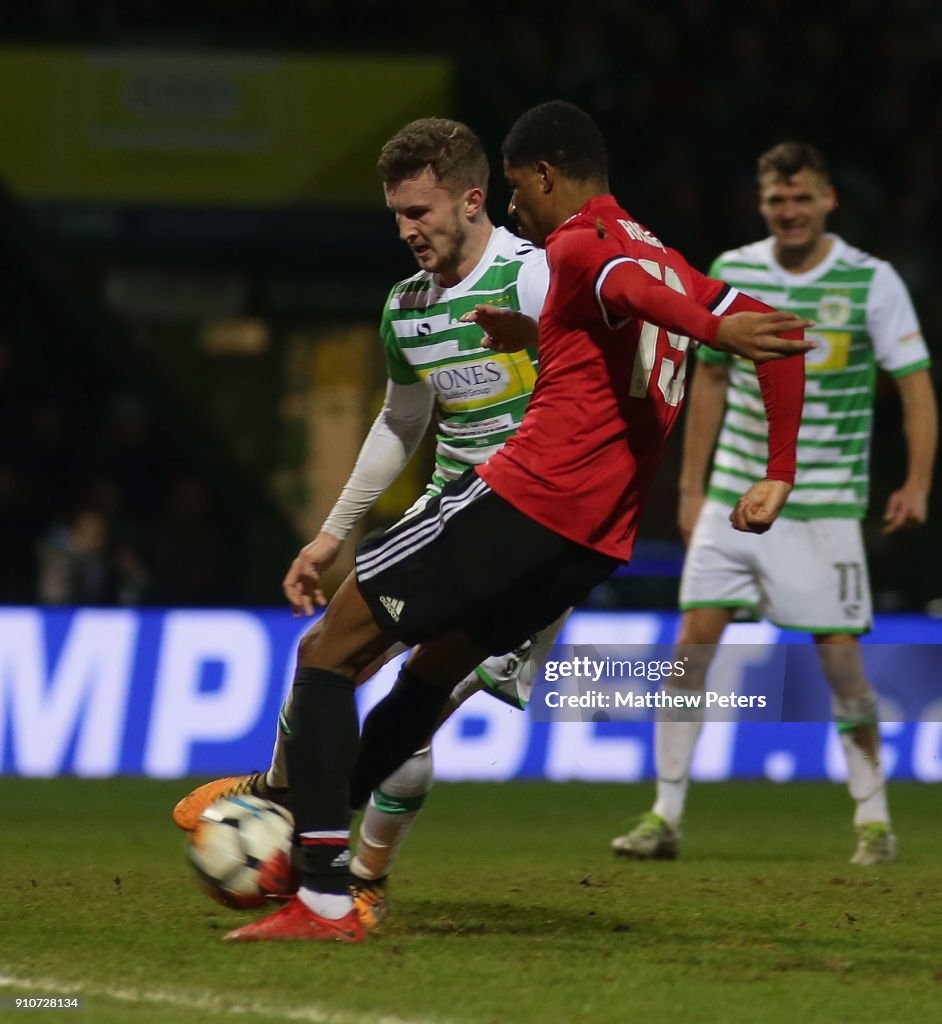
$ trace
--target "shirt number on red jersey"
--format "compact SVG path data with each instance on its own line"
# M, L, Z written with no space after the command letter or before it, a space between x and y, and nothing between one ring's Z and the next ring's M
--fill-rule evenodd
M678 406L684 395L688 350L690 338L670 332L648 322L643 322L631 377L630 392L631 397L644 397L648 394L651 378L657 364L657 386L668 406ZM640 259L639 263L646 272L682 295L686 293L678 274L670 267L664 267L652 260ZM662 331L666 336L671 351L658 355L658 340ZM674 352L680 356L679 361L675 361Z

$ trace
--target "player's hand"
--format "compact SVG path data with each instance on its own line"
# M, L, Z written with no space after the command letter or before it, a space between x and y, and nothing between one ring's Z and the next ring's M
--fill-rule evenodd
M742 312L722 317L715 344L717 348L759 363L807 352L816 346L809 340L783 337L784 334L800 330L813 325L814 321L800 318L794 314L778 311L769 313Z
M746 493L741 496L730 516L730 520L734 528L740 531L761 534L768 530L777 517L785 503L793 485L777 480L764 479L752 485Z
M460 322L468 322L477 323L486 333L481 346L498 352L507 353L520 351L526 348L536 348L538 340L538 325L534 320L522 313L508 308L484 304L479 304L459 318Z
M691 536L705 501L705 494L701 491L694 492L688 491L681 491L679 499L678 516L678 527L683 543L689 545Z
M906 528L924 525L927 521L928 507L928 495L925 490L905 485L889 496L883 518L882 534L890 534Z
M343 542L322 531L316 538L302 549L292 563L283 581L283 591L296 618L303 614L313 616L315 606L326 606L326 599L320 587L321 576L335 561Z

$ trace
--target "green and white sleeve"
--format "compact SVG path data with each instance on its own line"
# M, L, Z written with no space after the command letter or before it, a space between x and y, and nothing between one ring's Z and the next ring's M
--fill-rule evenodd
M356 463L341 493L321 529L337 539L344 540L380 495L387 489L403 470L423 437L432 415L434 400L431 390L422 383L401 384L388 380L384 404L361 447Z

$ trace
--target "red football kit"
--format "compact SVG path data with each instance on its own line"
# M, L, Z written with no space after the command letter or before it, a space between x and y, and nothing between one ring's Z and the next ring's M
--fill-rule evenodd
M551 284L539 323L539 375L519 432L477 472L498 495L529 517L573 541L622 560L629 560L644 500L682 402L690 338L714 343L722 313L772 310L768 306L694 270L679 252L668 248L629 216L610 194L592 199L546 239ZM761 364L757 369L769 420L769 478L793 482L796 443L804 389L804 359L789 358Z

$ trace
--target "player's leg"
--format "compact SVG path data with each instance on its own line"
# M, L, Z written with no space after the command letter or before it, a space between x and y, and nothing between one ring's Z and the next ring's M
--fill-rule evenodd
M430 744L417 751L373 791L363 813L359 828L351 870L354 901L367 929L375 928L386 915L386 891L389 874L434 783L432 752Z
M290 691L279 712L270 764L267 770L253 772L245 775L215 779L191 791L176 804L172 813L173 822L184 831L195 831L202 813L213 803L225 797L240 795L251 795L270 800L290 810L292 806L287 767L286 742L290 729ZM406 649L401 643L395 643L356 677L358 685L372 677L385 663ZM318 629L320 624L315 624L311 629Z
M512 553L516 538L496 525L490 509L497 503L523 521L517 512L498 500L474 473L451 484L419 514L365 540L358 546L355 578L349 576L328 607L319 629L310 630L301 641L291 700L286 754L294 804L296 838L303 852L302 884L296 896L284 910L226 936L235 940L337 937L305 932L306 923L329 933L324 921L342 920L350 941L359 941L364 933L349 892L349 832L351 808L363 805L371 792L429 738L452 689L487 653L451 628L450 623L465 621L467 605L486 601L492 582L480 568L494 530ZM353 682L399 636L437 638L415 648L390 693L369 712L359 740Z
M367 927L374 927L385 914L385 882L434 782L432 749L430 744L413 754L403 765L374 789L366 805L360 826L355 855L351 865L355 901ZM568 610L511 653L486 658L454 688L436 726L435 731L470 697L482 690L499 699L523 709L528 703L532 682L572 610Z
M476 667L475 674L490 694L524 710L529 705L533 682L541 670L573 609L568 608L547 626L540 629L522 644L508 653L489 657ZM470 676L465 685L471 686Z
M847 762L849 792L855 802L854 825L858 835L858 843L851 863L866 865L891 862L896 859L896 841L891 828L884 773L882 767L878 717L877 696L866 677L858 639L855 635L835 633L814 636L822 668L832 692L832 712Z
M285 747L285 740L290 731L289 718L291 694L289 694L279 712L276 734L270 765L263 775L265 785L274 795L269 798L290 807L289 785ZM384 665L394 658L405 652L407 648L396 641L378 657L358 673L356 680L358 686L372 678Z
M506 648L530 632L528 640L505 655L484 657L452 690L436 729L471 695L484 687L495 696L521 708L526 706L534 677L571 612L570 599L582 597L592 587L610 574L616 563L572 544L531 523L525 524L512 553L517 559L530 550L534 564L502 590L499 575L494 577L493 585L483 588L481 605L465 618L467 633L481 638L481 650ZM384 879L432 784L431 755L422 750L373 790L364 816L358 852L351 868L361 881ZM459 661L456 656L459 646L467 655L476 649L461 633L453 637L446 664L436 664L437 648L432 644L422 644L412 652L407 667L424 680L447 680ZM389 721L375 730L370 720L379 712L379 704L366 721L351 795L355 806L365 795L370 776L371 747L395 725ZM498 571L513 563L513 558L497 561ZM549 624L532 632L534 626L549 620ZM566 554L576 555L567 565ZM470 569L478 577L483 569ZM488 538L496 527L488 527ZM373 766L372 777L379 777Z
M296 896L277 913L229 934L225 938L237 941L301 939L360 942L365 934L349 893L349 781L357 754L359 726L354 693L356 677L391 644L393 638L377 624L352 575L342 585L322 618L301 639L288 716L289 731L285 745L288 773L292 781L296 841L302 850L302 884Z
M354 694L355 679L390 645L391 637L379 628L352 575L337 593L320 623L302 638L290 705L286 754L294 804L296 838L302 849L302 883L295 897L278 912L225 936L234 941L301 939L361 941L365 933L350 892L349 845L351 779L358 761L358 725ZM449 692L441 682L444 698L438 696L436 684L451 674L452 684L483 656L479 648L464 657L459 642L453 656L439 649L411 659L390 695L368 717L364 731L370 753L363 771L384 774L382 766L397 767L431 730L435 719L422 720L434 704L436 717ZM423 682L423 670L434 683Z
M375 792L361 824L357 853L348 871L337 872L336 885L310 870L313 859L303 840L321 838L331 843L331 867L346 867L343 850L335 851L350 834L325 836L323 830L313 836L303 830L301 802L295 819L303 850L303 881L297 897L316 919L344 919L348 926L352 909L361 930L375 929L385 914L385 877L431 785L431 756L428 746L409 757L400 752L414 749L419 735L428 736L481 684L474 672L465 675L474 684L448 697L445 680L482 657L482 651L461 637L443 643L457 649L444 664L435 652L418 648L390 693L368 717L365 726L366 759L355 761L348 769L354 778L369 777L382 770L382 764L404 761ZM307 937L296 934L311 920L291 904L284 911L289 937ZM296 759L291 758L298 732L290 727L286 747L293 778L299 777ZM236 939L271 938L268 934L258 934L254 925L231 936ZM288 717L294 722L297 712L297 688ZM438 715L438 722L428 725L432 715ZM469 654L459 653L467 645ZM435 682L426 684L426 675ZM306 654L316 658L315 650Z
M295 804L295 828L304 850L303 881L296 898L282 911L230 934L231 939L338 938L359 942L364 933L348 892L340 892L340 877L348 868L349 806L361 802L428 737L453 687L491 651L509 650L583 596L612 572L618 561L575 544L532 521L491 492L477 475L469 474L443 489L441 502L431 501L425 515L359 545L355 581L347 580L327 610L324 629L312 645L302 642L294 688L287 754ZM389 634L432 638L414 648L392 691L372 709L364 723L357 756L351 759L349 737L351 713L355 748L356 712L353 700L353 679L385 641ZM329 921L340 917L345 935L339 936ZM467 634L448 628L455 622L466 623ZM305 924L317 925L318 935L305 932Z
M703 691L714 649L736 610L756 611L760 596L755 577L755 542L765 542L765 538L735 532L729 525L729 508L716 500L708 500L701 510L685 558L680 587L680 606L683 614L677 645L686 648L682 653L688 659L682 684L664 688L679 695ZM628 833L612 840L614 854L634 859L671 858L677 856L691 764L702 728L702 708L685 708L679 712L661 711L656 719L654 746L657 789L655 804Z
M631 831L612 840L612 849L616 855L634 859L674 859L679 851L683 817L692 761L702 728L702 707L679 710L664 709L659 713L655 726L656 799L651 811L645 813ZM724 607L700 607L684 611L677 643L678 655L682 654L687 663L682 687L676 683L663 689L678 696L703 691L713 652L732 616L732 609Z
M821 519L806 521L781 520L761 543L762 575L770 581L764 607L768 618L779 626L813 632L820 663L831 690L833 714L847 760L849 788L856 804L854 823L858 833L858 846L853 858L854 863L886 862L895 858L895 841L890 828L880 751L876 695L866 677L857 637L871 628L871 600L864 547L859 522L846 519Z
M452 689L491 652L511 650L535 631L558 618L570 603L568 594L579 598L612 572L618 561L572 542L530 519L490 490L481 478L471 472L451 484L399 533L365 540L357 551L357 578L379 621L394 618L405 636L436 637L436 643L423 643L414 649L395 688L366 717L350 794L354 808L365 804L372 790L428 739ZM422 720L428 728L407 751L394 749L406 727ZM479 658L467 660L476 649Z
M291 693L289 693L279 713L270 765L266 771L214 780L194 790L179 802L173 810L173 820L181 828L188 831L195 829L202 811L216 800L228 796L248 793L268 799L290 808L290 801L286 749L286 741L289 731ZM406 650L402 644L394 643L369 665L358 672L357 685L371 678L387 661ZM432 496L431 492L425 492L405 512L398 522L402 523L423 511ZM315 624L311 629L318 630L320 624Z
M353 898L361 918L368 929L375 928L386 915L386 893L388 877L434 783L432 747L430 741L374 789L365 807L359 828L355 855L351 863ZM473 670L453 690L435 727L435 731L469 698L485 686Z

